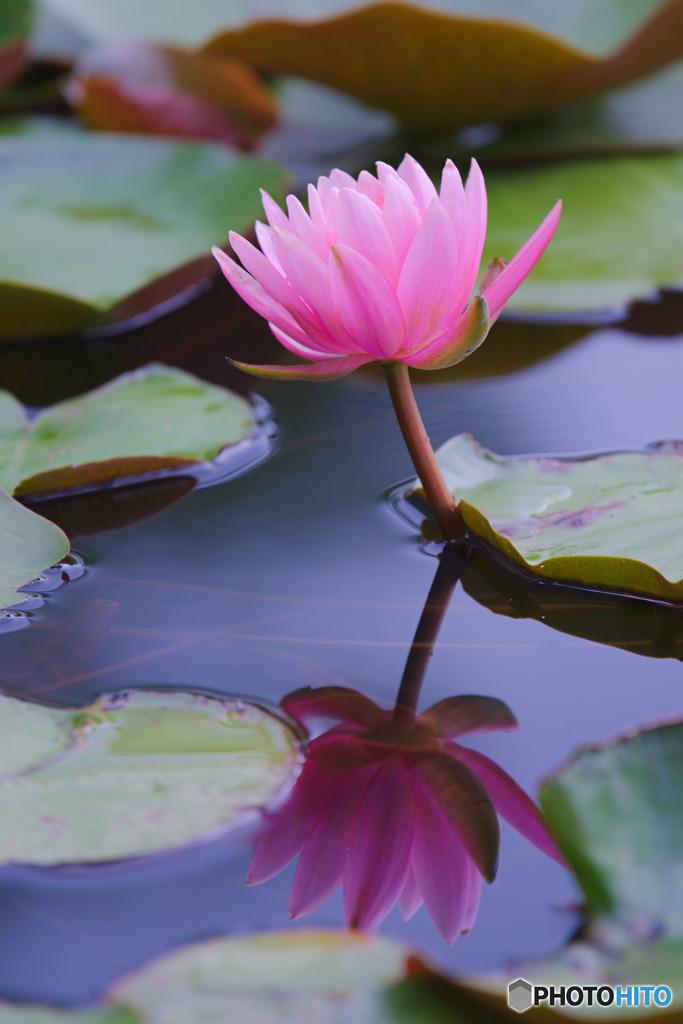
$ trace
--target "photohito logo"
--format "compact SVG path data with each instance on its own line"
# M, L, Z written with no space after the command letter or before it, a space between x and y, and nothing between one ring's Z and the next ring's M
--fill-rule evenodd
M672 991L667 985L637 985L621 986L593 985L549 986L533 985L525 979L519 978L508 984L508 1006L517 1012L521 1013L535 1006L543 1005L563 1007L593 1006L646 1007L668 1007L672 1001Z

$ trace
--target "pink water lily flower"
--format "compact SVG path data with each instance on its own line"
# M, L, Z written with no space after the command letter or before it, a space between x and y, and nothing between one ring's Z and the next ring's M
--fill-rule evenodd
M482 342L508 299L535 266L555 231L562 207L559 201L509 263L495 259L482 275L480 293L471 298L477 279L487 226L487 199L482 173L474 159L465 187L453 162L445 162L439 193L420 164L407 154L397 170L378 161L376 177L364 170L357 179L338 168L308 187L308 212L294 195L287 196L288 217L269 195L262 193L268 225L257 223L256 231L262 252L238 234L230 234L232 248L242 262L242 267L219 249L213 250L226 278L253 309L267 319L274 334L286 348L309 362L295 367L235 365L260 377L330 379L341 376L370 361L395 361L424 370L450 366L465 358Z
M300 853L289 902L291 917L308 914L324 903L342 883L346 926L361 929L375 929L398 900L405 920L423 903L447 944L470 929L477 913L482 878L490 882L496 873L499 837L497 812L550 857L565 863L534 803L499 766L487 757L454 741L454 737L480 730L515 728L516 720L505 704L491 697L463 696L444 699L417 717L412 713L396 716L355 691L341 687L298 690L281 701L284 711L301 723L317 717L339 720L339 724L311 741L304 767L284 807L266 815L248 871L248 881L255 884L273 877Z

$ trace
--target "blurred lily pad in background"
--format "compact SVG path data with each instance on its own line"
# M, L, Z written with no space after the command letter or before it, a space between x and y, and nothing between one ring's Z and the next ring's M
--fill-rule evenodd
M683 598L683 548L681 544L680 519L683 509L683 443L674 441L650 446L640 452L617 452L584 458L520 457L503 459L484 449L468 435L460 435L446 442L436 454L448 485L459 504L461 516L470 530L510 561L544 578L679 601Z
M100 322L117 302L183 263L204 256L207 262L198 277L213 271L213 262L207 254L211 244L225 239L230 229L245 230L261 212L258 184L278 194L286 174L277 164L237 154L217 145L123 136L80 135L68 130L63 136L53 130L46 137L0 138L0 208L4 225L0 245L0 336L61 333Z
M37 864L101 861L139 856L210 837L272 800L291 778L298 762L298 743L292 730L275 716L251 704L184 693L136 691L128 694L107 696L83 710L50 710L1 696L0 729L9 733L2 745L10 744L3 756L3 785L0 792L0 862L27 862ZM13 733L20 719L23 743L13 745Z

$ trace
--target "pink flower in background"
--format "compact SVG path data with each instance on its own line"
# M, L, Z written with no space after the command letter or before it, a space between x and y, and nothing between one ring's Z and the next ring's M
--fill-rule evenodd
M300 853L289 902L291 917L308 914L325 902L342 883L346 925L368 930L378 926L398 900L405 920L423 903L447 944L470 929L476 916L482 877L490 883L496 874L499 841L497 812L547 855L565 863L534 803L501 768L488 758L453 741L453 737L480 730L515 728L516 720L505 704L491 697L463 696L445 699L415 718L411 711L397 716L355 691L341 687L297 690L282 701L283 710L300 722L315 718L337 719L340 723L310 742L306 761L289 799L280 810L265 815L264 827L257 839L246 879L253 884L272 878Z
M288 217L265 192L262 197L269 225L257 223L256 230L262 252L238 234L231 233L231 244L243 267L217 248L213 250L226 278L254 310L267 319L278 341L309 364L294 367L235 365L262 377L328 379L345 375L368 361L395 361L426 370L453 365L471 353L483 340L505 304L539 260L557 226L561 210L560 201L508 264L495 259L483 274L478 295L471 299L477 277L486 233L487 202L483 176L474 159L465 187L451 160L444 166L439 193L422 167L408 155L396 170L379 161L376 177L364 170L357 179L337 168L308 189L308 213L294 195L287 198Z

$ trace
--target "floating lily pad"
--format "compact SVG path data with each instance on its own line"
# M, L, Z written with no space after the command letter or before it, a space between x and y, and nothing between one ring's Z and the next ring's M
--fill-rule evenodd
M313 1024L340 1024L344 1020L370 1020L382 1024L399 1019L389 1012L367 1018L375 993L406 976L406 949L389 939L330 931L307 930L275 932L253 936L215 939L193 945L160 958L116 985L109 997L137 1012L144 1024L187 1024L191 1021L221 1022L228 1021L309 1022Z
M482 265L495 256L510 258L559 196L563 199L563 217L549 247L525 284L508 302L509 309L580 311L598 310L654 295L661 286L683 286L680 254L683 243L683 155L677 153L576 162L529 170L493 172L487 175L490 225Z
M642 451L613 453L585 458L501 458L481 447L468 435L458 435L440 448L436 454L448 485L460 503L459 509L468 528L509 560L542 577L678 601L683 599L683 548L680 525L683 508L683 441L655 444Z
M98 861L140 856L209 837L244 817L245 813L271 800L295 771L298 749L293 732L278 719L252 705L177 692L162 693L137 691L118 697L107 697L80 711L29 712L10 697L1 697L0 731L12 731L19 716L33 762L17 748L0 789L0 862L27 862L37 864Z
M95 488L115 480L212 460L223 448L248 438L255 424L251 406L238 395L179 370L152 363L145 368L125 375L85 395L56 404L29 421L22 406L8 392L0 392L0 483L19 497L82 488Z
M31 1005L22 1005L0 1002L0 1024L143 1024L139 1017L126 1007L115 1007L102 1009L86 1010L75 1009L63 1010Z
M216 144L143 138L139 136L59 133L52 129L46 136L0 137L0 209L3 225L0 247L0 336L72 331L95 322L127 296L181 264L207 254L211 244L225 239L230 229L243 230L262 212L258 185L278 193L287 175L276 163L237 154Z
M61 529L23 506L0 489L0 608L17 605L26 600L29 595L18 592L18 588L25 586L38 576L41 571L57 563L67 555L69 550L69 541Z
M474 17L459 17L398 3L376 3L323 21L305 22L264 19L243 28L219 33L205 47L215 54L242 57L264 72L295 75L324 83L394 114L408 131L423 135L463 125L502 120L553 106L559 102L613 88L674 61L683 52L676 5L666 5L617 50L603 59L525 24Z

